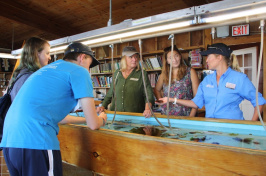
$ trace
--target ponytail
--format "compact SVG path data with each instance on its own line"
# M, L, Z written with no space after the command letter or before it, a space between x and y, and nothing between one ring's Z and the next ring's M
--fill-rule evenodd
M233 69L239 72L241 72L240 67L239 69L239 64L237 58L235 54L231 54L231 58L229 60L229 64L228 65Z

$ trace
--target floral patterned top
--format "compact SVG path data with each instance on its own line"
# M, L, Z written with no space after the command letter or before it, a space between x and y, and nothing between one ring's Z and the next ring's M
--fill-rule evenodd
M190 100L193 98L193 94L191 76L191 68L187 68L187 72L186 74L181 80L177 81L176 80L171 84L170 91L170 97L173 98L181 99ZM177 105L179 104L174 105L174 104L170 102L169 105L169 115L182 116L189 116L191 111L191 108L185 106ZM167 97L168 95L168 84L163 84L163 97ZM167 104L165 104L161 106L162 110L162 114L166 114L167 108Z

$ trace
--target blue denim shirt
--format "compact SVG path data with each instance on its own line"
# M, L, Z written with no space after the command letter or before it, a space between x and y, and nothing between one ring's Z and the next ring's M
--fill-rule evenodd
M201 109L205 104L206 113L206 117L212 118L229 119L233 119L244 120L242 111L240 110L239 105L245 98L250 101L255 108L256 104L256 89L252 83L245 74L238 72L234 70L229 67L225 73L221 76L219 81L219 85L217 87L216 71L212 74L207 76L200 84L196 96L191 100ZM263 98L261 93L258 93L258 100L260 106L266 103L266 100Z

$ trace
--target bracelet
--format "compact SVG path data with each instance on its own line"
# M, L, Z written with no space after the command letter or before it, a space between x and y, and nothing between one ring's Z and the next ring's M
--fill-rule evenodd
M174 98L174 100L173 104L175 105L177 102L177 98Z

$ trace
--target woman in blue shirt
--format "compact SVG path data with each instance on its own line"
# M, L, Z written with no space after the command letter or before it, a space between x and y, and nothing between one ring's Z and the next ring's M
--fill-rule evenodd
M238 68L238 64L231 64L233 63L237 63L236 57L231 57L235 55L231 55L232 51L228 46L222 43L217 43L208 47L206 51L201 52L201 56L208 56L206 61L209 69L214 70L214 73L207 76L200 84L198 88L196 96L191 100L182 100L174 98L169 98L169 101L182 105L194 108L202 108L205 104L206 113L206 117L211 118L229 119L244 120L242 111L240 110L239 105L245 98L250 101L254 107L256 106L256 91L254 86L245 74L241 73ZM262 96L259 92L258 98L260 113L264 104L266 104L266 100ZM252 119L253 121L258 120L258 114L255 107ZM167 97L159 99L164 102L160 104L165 104L167 101Z

